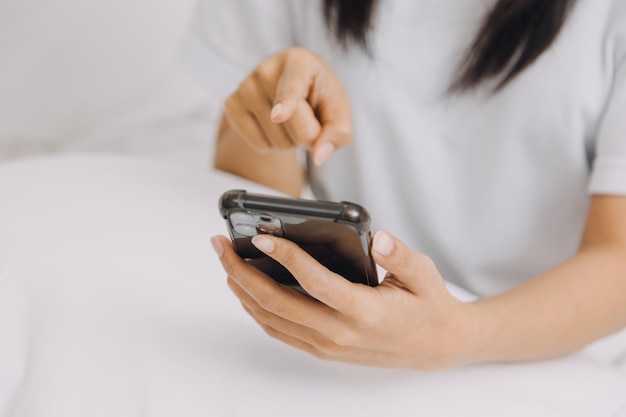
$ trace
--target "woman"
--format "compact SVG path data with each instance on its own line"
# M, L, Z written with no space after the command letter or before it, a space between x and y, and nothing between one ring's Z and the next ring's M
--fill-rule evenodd
M389 273L376 289L352 284L324 269L290 242L266 236L255 237L255 245L290 269L302 285L317 301L278 285L241 261L223 236L211 239L228 275L229 285L247 310L270 335L319 357L366 365L435 369L476 362L533 360L566 354L626 326L626 123L621 115L626 109L626 2L606 0L516 0L449 2L385 0L356 2L337 0L316 2L242 0L226 4L210 3L212 32L205 35L206 44L237 74L259 61L227 100L216 148L216 166L297 196L308 178L318 198L355 201L370 209L375 226L389 231L374 234L373 257ZM478 301L463 304L447 292L443 278L482 296ZM307 175L301 167L298 149L311 149Z

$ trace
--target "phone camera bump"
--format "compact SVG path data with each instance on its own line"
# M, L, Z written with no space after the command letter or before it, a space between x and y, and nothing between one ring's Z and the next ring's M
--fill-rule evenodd
M267 234L277 236L282 236L282 231L280 227L272 223L261 223L257 224L256 230L258 234Z
M257 234L256 221L254 217L250 214L243 212L234 212L230 214L230 221L235 232L241 235L249 237L255 236Z
M266 215L259 215L259 221L256 228L258 234L267 234L275 236L283 237L282 226L280 219L272 216Z

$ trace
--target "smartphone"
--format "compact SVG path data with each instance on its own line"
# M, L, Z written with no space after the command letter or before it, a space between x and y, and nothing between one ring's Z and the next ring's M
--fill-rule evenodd
M299 287L298 282L288 270L256 248L250 241L257 234L268 234L291 240L330 270L353 282L373 286L378 285L377 269L370 252L371 246L370 216L362 206L348 202L333 202L301 199L249 193L244 190L230 190L222 194L219 201L219 211L225 221L236 252L247 262L253 265L280 283L289 286Z

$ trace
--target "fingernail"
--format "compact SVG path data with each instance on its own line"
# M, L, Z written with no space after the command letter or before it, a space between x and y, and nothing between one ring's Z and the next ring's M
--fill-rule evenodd
M389 256L392 252L394 247L394 243L391 237L387 233L378 231L374 236L373 245L374 250L380 254L384 256Z
M320 166L326 162L332 155L335 151L334 145L330 142L326 142L320 146L317 150L314 156L314 163L318 166Z
M271 115L270 116L273 121L280 113L283 107L283 104L280 102L275 104L271 111Z
M275 244L272 240L265 237L261 235L258 235L254 237L253 236L252 241L253 245L263 252L265 253L269 253L273 252L275 248Z
M213 236L210 240L212 246L214 250L220 259L223 256L224 252L224 247L222 243L218 237L217 236Z

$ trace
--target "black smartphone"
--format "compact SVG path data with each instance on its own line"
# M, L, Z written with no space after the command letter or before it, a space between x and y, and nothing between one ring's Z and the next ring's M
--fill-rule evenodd
M378 285L377 269L370 252L371 246L370 216L362 206L347 202L333 202L301 199L249 193L244 190L231 190L224 192L219 201L219 210L225 221L236 252L245 260L282 284L298 287L298 283L290 272L280 264L257 249L251 242L252 237L262 233L281 237L291 240L330 270L353 282L373 286Z

